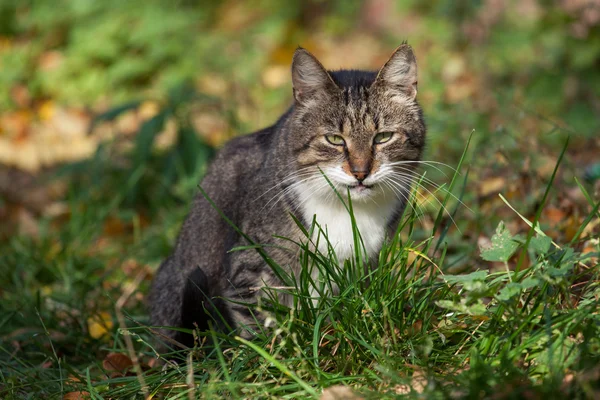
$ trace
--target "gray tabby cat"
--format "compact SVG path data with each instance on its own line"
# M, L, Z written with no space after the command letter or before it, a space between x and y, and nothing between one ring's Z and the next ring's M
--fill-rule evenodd
M314 218L326 232L340 262L353 257L353 231L348 212L323 175L324 173L343 197L350 193L355 217L368 258L376 260L385 237L394 233L408 198L415 169L423 151L426 129L421 109L417 102L417 71L416 60L410 45L402 44L378 72L350 70L327 71L313 55L301 48L296 49L292 64L294 104L274 125L252 134L232 140L218 153L201 185L209 197L230 220L257 243L276 245L263 248L278 264L299 276L298 249L291 249L290 243L273 236L282 236L298 242L307 239L289 214L296 215L307 229ZM202 195L198 195L191 211L183 225L173 254L162 263L154 279L150 295L151 321L153 325L206 330L213 319L217 329L242 329L241 335L250 336L244 328L256 323L255 317L243 303L256 303L261 292L256 288L281 285L272 270L255 250L228 252L232 247L249 245L218 213ZM161 333L187 345L193 345L192 336L168 329L161 329ZM319 240L320 251L327 254L325 240Z

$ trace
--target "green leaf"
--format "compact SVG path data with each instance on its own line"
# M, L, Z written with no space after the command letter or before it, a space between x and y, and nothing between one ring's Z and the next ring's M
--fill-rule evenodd
M497 299L503 301L507 301L511 298L525 290L539 285L540 281L539 279L529 277L525 279L521 282L512 282L508 284L498 292Z
M447 282L452 284L455 283L459 283L463 284L467 282L480 281L484 281L488 275L488 271L483 270L479 270L469 274L459 275L444 275L443 277Z
M500 300L503 301L507 301L516 295L520 294L522 290L522 287L520 283L516 282L511 282L501 289L496 297Z
M513 240L513 237L505 226L503 222L500 222L491 240L493 244L487 248L480 248L482 258L487 261L499 261L506 262L515 252L518 248L519 244Z
M155 137L160 133L163 128L167 116L167 112L161 112L144 123L141 127L136 137L135 146L135 157L137 165L141 165L147 160L151 153Z
M93 119L91 124L92 128L99 123L107 121L111 121L113 120L123 113L130 110L135 109L141 104L141 101L133 101L113 108L103 113L98 115Z
M538 234L531 239L529 248L533 250L538 254L545 254L549 251L552 242L551 238L547 236L543 236Z
M436 302L437 306L450 310L455 311L462 314L475 315L484 315L486 310L486 306L480 301L476 303L471 305L467 305L464 300L459 303L454 302L449 300L441 300Z

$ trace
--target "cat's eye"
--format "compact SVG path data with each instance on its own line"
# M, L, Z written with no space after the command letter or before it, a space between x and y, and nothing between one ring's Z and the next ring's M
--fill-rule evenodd
M345 145L345 141L341 136L337 135L326 135L325 137L328 142L333 145L340 146Z
M392 137L393 136L393 132L381 132L383 133L378 133L374 138L374 140L373 140L375 144L380 144L388 142Z

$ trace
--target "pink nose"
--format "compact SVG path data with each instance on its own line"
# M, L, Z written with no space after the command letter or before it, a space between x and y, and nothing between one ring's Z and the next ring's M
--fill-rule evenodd
M369 171L367 170L353 170L352 172L356 179L361 182L369 175Z

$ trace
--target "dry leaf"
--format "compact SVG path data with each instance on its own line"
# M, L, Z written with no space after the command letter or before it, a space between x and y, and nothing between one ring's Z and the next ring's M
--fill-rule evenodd
M38 61L38 65L41 70L46 71L50 71L55 69L59 67L62 63L64 58L62 53L58 51L48 51L43 53L40 57Z
M105 312L102 312L98 314L91 317L87 320L88 327L88 331L90 336L95 339L99 339L105 335L113 328L113 324L112 319L109 313Z
M265 85L269 88L277 88L282 86L287 83L290 79L289 68L285 66L281 65L274 65L266 68L262 75L262 79Z
M201 135L210 143L215 145L222 144L225 139L227 139L227 132L229 127L227 122L220 112L215 111L211 112L212 111L203 112L197 109L195 109L191 119L191 123L195 130Z
M29 107L32 99L27 86L23 85L17 85L12 87L10 91L11 97L14 102L18 107L25 108Z
M550 206L545 208L543 212L544 218L541 220L551 224L552 225L556 225L562 223L566 218L566 213L559 209L555 207Z
M131 359L127 355L120 353L109 353L103 361L103 367L106 371L113 372L118 372L124 375L129 369L133 367L133 363Z
M396 394L403 395L407 395L413 392L419 393L419 394L423 393L427 385L427 380L425 376L422 371L416 370L413 374L411 380L411 384L409 385L405 384L401 384L395 385L393 389Z
M337 385L324 389L322 394L319 400L359 400L363 398L353 393L351 389L345 386L341 385Z
M208 73L202 75L197 82L198 87L201 92L211 95L216 96L222 96L226 95L229 88L228 82L221 76L214 74Z
M103 225L103 231L104 235L111 236L118 236L122 235L128 231L129 227L125 223L125 222L118 218L111 216L109 216L105 221Z
M418 393L423 393L427 385L427 380L423 372L419 370L418 370L413 373L411 381L411 386L414 391Z
M51 100L49 100L44 102L39 106L38 111L38 117L42 120L50 120L54 115L56 108L54 104Z
M66 393L63 397L63 400L84 400L89 399L91 398L89 392L83 391L73 391L75 392L70 392Z
M157 115L160 111L160 106L157 102L153 101L146 101L141 104L141 105L138 110L139 116L143 121L148 120Z
M498 193L502 191L506 186L506 179L503 177L490 177L492 178L485 179L481 182L478 188L478 192L480 197L486 197L494 193Z
M411 390L409 385L405 384L399 384L394 386L394 392L397 394L401 395L405 395L410 394Z

